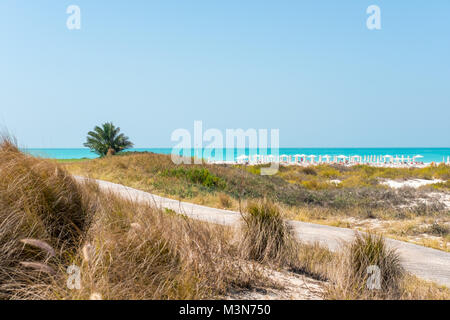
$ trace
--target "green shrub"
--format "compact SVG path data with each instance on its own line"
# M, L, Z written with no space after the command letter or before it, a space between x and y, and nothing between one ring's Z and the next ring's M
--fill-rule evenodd
M305 167L307 168L303 168L302 171L304 174L316 176L317 174L316 170L315 170L311 167Z
M442 182L434 184L431 185L432 188L440 190L440 189L444 190L446 189L450 190L450 180L445 181L447 182Z
M196 184L200 184L206 187L224 189L226 185L224 180L210 173L209 169L203 168L190 168L179 167L170 169L165 169L161 172L163 176L174 177L188 180L188 181Z
M259 165L255 166L243 166L244 169L250 173L254 174L255 175L260 175L261 173L261 166L257 166Z
M327 167L320 171L319 170L319 175L324 177L328 179L334 179L339 177L340 176L340 172L337 170L331 167L328 167L327 165Z
M447 236L449 233L450 235L450 227L444 224L440 224L436 222L432 224L426 231L428 233L439 236Z

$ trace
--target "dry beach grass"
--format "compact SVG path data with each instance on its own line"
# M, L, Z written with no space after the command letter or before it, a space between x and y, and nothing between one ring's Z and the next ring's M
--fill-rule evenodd
M449 235L445 233L436 234L428 225L450 226L450 208L438 199L443 196L450 197L450 192L439 184L423 187L418 189L408 188L392 189L384 185L380 179L411 179L415 178L444 180L450 178L450 166L441 165L422 168L377 168L365 166L346 167L342 166L322 165L304 168L294 166L282 167L276 176L259 176L261 166L191 165L177 166L172 163L170 156L150 153L126 153L115 157L63 163L71 173L117 183L164 196L208 206L238 211L240 207L265 198L270 200L282 209L283 213L291 219L363 230L369 229L390 237L412 242L442 250L447 251L450 243ZM341 183L329 183L333 179L338 179Z
M246 293L258 288L272 288L276 298L384 299L389 298L429 299L434 298L450 299L449 290L413 278L401 272L393 272L397 268L395 254L380 249L374 261L370 250L355 251L354 246L364 248L373 244L365 238L335 254L317 245L300 244L296 241L284 220L284 214L280 207L267 199L249 203L243 211L243 221L240 229L199 222L173 212L123 199L108 193L101 192L95 183L77 183L65 169L55 162L32 157L19 152L13 141L5 138L0 145L0 299L196 299L228 297L235 295L245 297ZM368 263L380 263L389 275L381 292L375 294L363 289L366 280L360 273ZM189 177L184 171L168 172L167 179L181 179L170 175L181 175L183 179L193 179L220 189L220 175L212 173L218 180L202 170ZM315 286L314 292L290 295L285 288L294 287L299 283L299 275L310 280L301 282ZM69 266L79 267L79 289L72 289L66 284L75 278L66 272ZM229 193L221 191L227 198L220 200L225 207L235 201ZM110 161L119 169L118 161L130 161L119 156L100 161ZM148 179L137 172L131 171L132 178ZM341 270L350 270L347 265L358 266L350 275ZM382 248L382 240L378 239L373 247Z
M198 222L154 208L139 205L99 191L94 183L77 184L69 174L51 162L30 157L20 153L11 141L5 140L0 147L0 298L5 299L25 298L30 299L87 299L93 295L107 299L199 299L223 294L231 288L246 288L263 281L257 264L235 258L238 248L233 244L230 230L223 227ZM72 290L66 286L69 275L66 268L72 265L79 266L81 273L81 289Z

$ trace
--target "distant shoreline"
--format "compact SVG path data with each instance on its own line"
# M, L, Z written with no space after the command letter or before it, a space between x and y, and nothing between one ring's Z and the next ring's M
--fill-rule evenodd
M405 159L409 156L412 157L418 155L422 155L420 162L427 164L432 162L437 163L446 162L450 154L450 148L279 148L278 155L294 156L298 154L311 155L315 155L317 161L320 156L329 155L333 160L333 156L344 155L347 157L358 155L364 158L370 156L375 157L389 155L401 157L403 155ZM64 160L91 159L99 157L87 148L22 148L23 151L39 157L46 158ZM215 157L211 149L206 148L202 150L197 150L191 149L188 156L195 156L211 162L219 160L236 161L239 156L246 155L251 157L258 154L257 150L241 149L222 149L223 158L219 158ZM151 152L161 154L172 154L172 148L136 148L127 150L129 152ZM267 155L272 154L269 148ZM229 158L225 158L228 154Z

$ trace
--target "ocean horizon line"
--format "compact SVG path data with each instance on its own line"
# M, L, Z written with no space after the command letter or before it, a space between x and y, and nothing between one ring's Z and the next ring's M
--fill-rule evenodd
M450 149L450 147L426 147L422 146L408 147L295 147L289 146L287 147L280 147L277 149ZM19 147L19 149L24 150L69 150L80 149L89 150L89 148L83 147ZM174 147L143 147L139 146L141 147L136 147L124 150L126 153L126 150L155 149L174 149ZM215 149L213 148L203 147L202 149ZM250 148L253 149L260 149L258 148ZM197 148L190 148L193 149L199 149ZM269 146L267 149L271 149ZM227 149L226 147L221 149ZM236 149L235 147L230 149ZM249 149L248 147L244 149Z
M394 147L378 148L359 148L355 147L349 148L313 148L283 147L277 148L273 153L271 148L264 149L260 148L206 148L192 148L184 150L178 149L178 154L185 156L192 156L209 160L235 160L240 156L245 155L252 156L256 154L267 155L284 155L293 156L297 154L304 154L320 156L328 155L332 156L339 155L352 156L356 155L363 156L384 156L386 155L410 157L420 155L423 162L428 163L434 162L436 163L445 162L450 155L450 148L437 148L425 147L427 148L414 147L392 148ZM54 159L93 159L99 156L87 148L20 148L25 152L38 157ZM170 148L155 147L153 148L131 148L124 151L127 152L151 152L161 154L173 154L174 147Z

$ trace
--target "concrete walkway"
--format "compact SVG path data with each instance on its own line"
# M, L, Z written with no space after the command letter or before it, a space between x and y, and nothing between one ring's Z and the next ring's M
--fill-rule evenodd
M99 180L96 180L101 190L109 191L131 200L170 209L196 219L209 222L226 225L232 225L236 223L240 220L240 214L237 212L213 208L175 200L162 197L118 184ZM423 279L432 281L450 288L450 253L417 245L410 243L390 239L386 239L389 246L397 249L401 257L404 268L411 273ZM317 242L331 250L337 250L344 241L352 240L355 234L353 230L349 229L315 224L296 221L290 221L299 240L309 243ZM87 180L83 177L74 177L79 181Z

